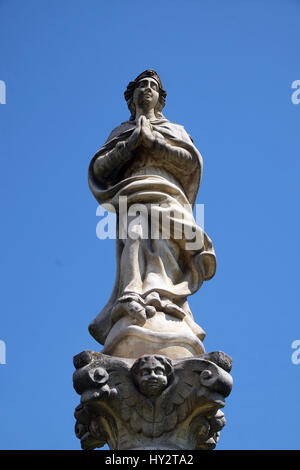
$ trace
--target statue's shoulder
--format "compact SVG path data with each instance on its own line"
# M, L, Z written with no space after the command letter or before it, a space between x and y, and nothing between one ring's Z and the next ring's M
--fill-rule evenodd
M193 143L193 140L191 136L186 130L183 125L179 124L173 124L178 127L178 132L180 132L183 139L186 140L191 140Z
M193 142L193 141L192 137L188 134L183 125L176 123L174 123L166 119L162 119L159 123L160 126L170 130L173 133L177 136L177 138L181 139L188 142Z
M106 144L111 141L118 137L125 132L131 130L135 125L133 121L124 121L126 122L122 122L120 125L113 129L108 138L106 142Z

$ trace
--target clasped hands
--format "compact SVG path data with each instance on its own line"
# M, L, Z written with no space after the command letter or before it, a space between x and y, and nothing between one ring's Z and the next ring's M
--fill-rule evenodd
M141 146L147 149L151 149L154 143L158 138L157 133L153 131L150 121L146 117L142 115L138 119L136 126L136 128L127 141L127 147L130 152Z

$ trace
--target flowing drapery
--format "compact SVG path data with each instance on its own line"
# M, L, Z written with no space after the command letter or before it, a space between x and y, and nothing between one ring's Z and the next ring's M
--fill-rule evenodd
M112 132L106 143L96 154L92 160L89 169L89 185L94 195L100 204L108 203L115 207L118 215L117 244L117 270L114 288L109 301L90 326L91 333L103 345L113 324L119 317L112 314L118 302L133 299L138 300L142 305L153 304L162 310L170 311L170 305L177 306L179 311L173 310L174 315L181 312L191 316L186 299L199 289L204 280L210 279L215 273L216 263L214 251L211 240L195 222L192 210L201 179L202 169L202 158L184 128L165 119L151 122L153 130L164 142L155 147L154 151L138 150L131 156L123 159L115 150L119 142L126 142L135 128L135 123L131 121L124 123ZM122 197L126 201L129 212L125 214L119 211L119 203ZM101 171L95 174L94 165L97 159L101 159ZM141 211L131 211L142 204Z

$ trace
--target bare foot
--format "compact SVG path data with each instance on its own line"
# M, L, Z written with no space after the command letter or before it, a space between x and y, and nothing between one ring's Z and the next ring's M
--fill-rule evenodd
M160 297L158 293L154 291L147 295L145 302L147 306L152 306L156 308L156 310L160 310L162 307L161 301Z
M153 317L156 313L156 309L155 307L151 305L148 305L144 308L146 308L146 312L148 317Z
M164 306L164 311L165 313L176 317L181 319L185 317L186 315L185 311L174 303L170 303Z
M132 301L118 302L116 306L112 310L112 314L111 312L113 322L117 321L122 317L128 315L134 320L133 323L138 324L144 324L146 320L146 311L144 307L139 303L133 300Z

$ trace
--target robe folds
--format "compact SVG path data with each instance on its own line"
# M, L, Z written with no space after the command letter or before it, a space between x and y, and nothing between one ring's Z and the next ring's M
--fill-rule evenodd
M135 129L135 121L124 122L112 132L104 146L97 152L90 163L88 175L89 183L92 193L100 204L111 204L117 212L117 272L113 291L106 305L90 326L90 332L102 345L115 322L111 314L114 306L121 300L138 299L143 304L147 304L147 299L155 295L162 307L171 302L191 316L187 301L187 297L197 291L205 280L212 278L216 269L216 260L212 242L200 226L196 224L193 214L193 208L200 183L202 172L202 157L183 127L164 118L151 122L153 132L159 142L153 151L139 148L126 158L121 157L118 163L118 151L114 152L119 143L125 143ZM120 200L126 201L128 212L120 211ZM104 162L95 174L95 161Z

